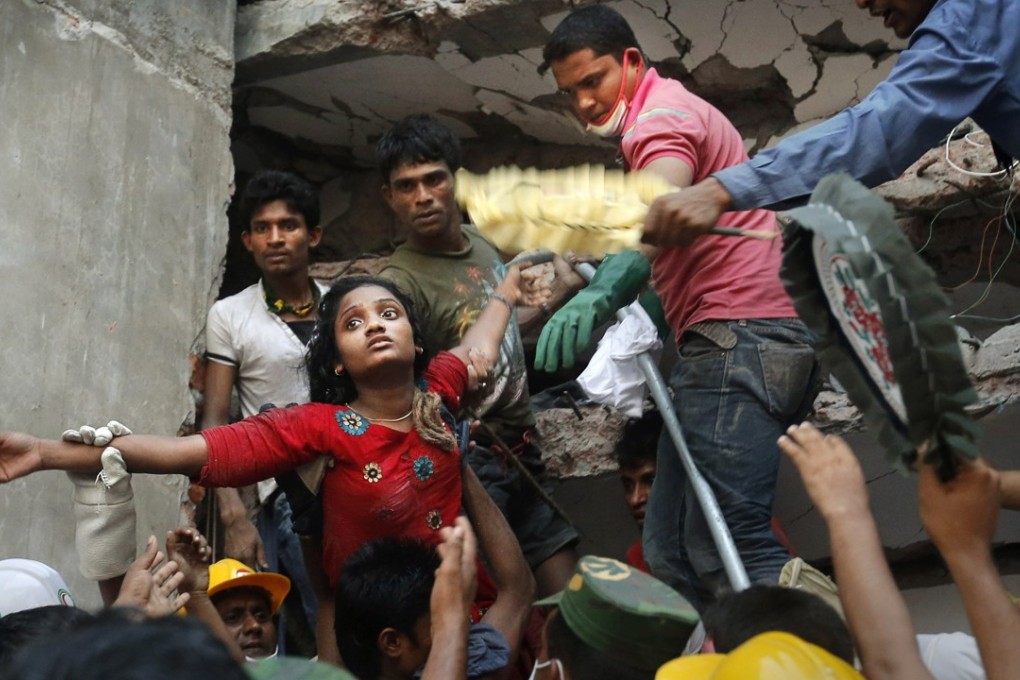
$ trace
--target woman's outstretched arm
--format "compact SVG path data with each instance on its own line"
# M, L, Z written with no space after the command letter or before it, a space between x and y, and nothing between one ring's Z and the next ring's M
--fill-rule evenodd
M0 432L0 484L43 470L62 470L97 474L102 468L101 457L103 449L87 445L55 440L42 439L21 433ZM116 448L121 452L129 472L197 476L208 459L208 448L202 436L177 437L144 435L127 435L116 439Z

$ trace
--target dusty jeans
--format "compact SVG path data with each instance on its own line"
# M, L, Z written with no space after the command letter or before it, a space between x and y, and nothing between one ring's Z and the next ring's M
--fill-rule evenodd
M670 378L675 410L694 461L714 491L751 581L775 583L783 565L790 557L769 528L779 461L778 438L788 426L806 416L818 391L819 372L811 344L811 332L797 319L773 319L699 323L710 338L701 332L684 332L679 359ZM659 442L656 476L648 504L643 539L645 557L654 575L673 586L701 610L730 586L718 552L669 434L664 429Z

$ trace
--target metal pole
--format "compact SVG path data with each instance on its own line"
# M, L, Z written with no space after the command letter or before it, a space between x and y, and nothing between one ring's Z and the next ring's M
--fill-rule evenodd
M726 571L730 584L735 592L750 588L750 582L717 500L711 488L696 466L688 449L668 391L654 359L647 353L641 353L638 357L638 363L648 386L652 399L658 408L686 472L691 486L702 510ZM595 268L587 263L580 263L574 267L582 277L589 281L595 275ZM617 310L616 315L619 320L625 319L628 314L636 313L644 315L644 309L637 312L628 306Z

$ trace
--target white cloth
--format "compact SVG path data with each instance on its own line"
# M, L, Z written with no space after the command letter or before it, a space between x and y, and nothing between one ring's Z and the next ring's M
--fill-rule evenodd
M987 680L975 638L962 632L937 634L918 634L917 640L923 663L937 680Z
M586 368L576 380L592 401L609 406L631 417L641 417L647 390L644 377L636 357L643 352L650 352L657 363L662 345L657 335L656 327L642 307L636 302L627 307L628 312L625 319L616 323L607 330Z
M242 291L214 303L209 312L206 327L206 352L209 360L234 367L238 371L235 382L243 418L256 414L263 405L271 403L281 407L291 403L306 403L309 399L309 390L304 361L306 347L285 322L268 310L261 280ZM277 488L273 479L259 482L259 497L262 502ZM316 282L324 294L327 288Z

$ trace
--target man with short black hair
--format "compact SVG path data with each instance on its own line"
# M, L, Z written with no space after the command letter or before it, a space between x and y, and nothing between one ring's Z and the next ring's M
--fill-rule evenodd
M407 241L398 247L380 275L395 282L411 297L422 320L426 346L435 351L455 346L487 303L506 272L498 250L471 225L464 225L454 195L455 175L461 164L460 142L449 128L431 116L415 115L401 120L379 140L376 154L383 180L382 194L399 221L408 229ZM540 594L555 592L564 586L577 557L574 547L579 538L577 532L545 502L541 494L507 457L513 455L539 484L548 486L548 479L534 435L535 420L530 399L520 325L544 322L545 311L514 313L497 357L486 358L494 369L481 388L491 390L480 405L457 416L478 419L486 426L471 434L477 444L467 453L468 462L509 522L534 573ZM558 257L549 306L555 308L575 290L582 280Z
M422 666L444 680L451 680L448 670L466 668L466 678L508 677L520 650L534 592L534 580L509 525L470 469L464 471L464 506L475 527L460 517L454 527L444 528L443 542L437 550L419 541L400 538L380 539L367 543L345 562L336 587L336 642L344 664L362 680L381 678L412 678ZM475 592L476 538L490 568L497 591L495 600L468 629ZM464 662L448 663L447 671L441 671L444 661L436 657L449 654L464 655ZM446 552L464 550L460 563Z
M615 448L615 454L624 491L624 497L639 530L643 530L647 504L655 477L657 444L662 428L662 418L657 411L648 411L641 418L629 420L624 427L623 433ZM642 543L640 537L626 551L626 563L649 574L649 568L643 557Z
M536 369L555 370L585 349L591 339L589 330L609 320L617 308L632 302L651 277L680 352L670 380L674 407L694 462L714 492L751 581L775 583L789 555L771 529L771 513L779 462L776 439L811 408L818 385L812 335L800 320L779 278L781 247L774 241L712 234L701 238L692 247L624 252L606 258L587 287L546 322L537 348ZM647 64L633 31L621 15L606 5L592 5L572 11L554 30L543 51L544 67L551 68L558 87L571 98L577 115L593 134L618 140L627 169L654 172L680 188L747 158L740 134L721 112L674 80L663 78ZM699 610L729 586L722 560L671 439L664 433L660 440L655 482L648 502L643 537L644 556L655 575L681 591ZM774 214L758 210L725 216L720 225L779 233Z
M837 611L818 596L802 590L787 587L756 584L745 590L726 594L711 605L702 617L707 639L702 651L706 653L728 653L759 634L770 631L787 632L824 649L850 664L854 663L855 655L853 641L846 624Z
M311 185L293 173L269 170L257 173L246 186L239 205L243 242L262 274L261 280L236 294L217 301L210 310L206 327L206 373L201 430L230 423L231 392L236 388L242 417L253 416L269 403L279 406L308 402L309 396L304 360L306 346L313 330L318 300L325 289L309 276L310 250L317 246L322 236L318 195ZM257 484L259 510L257 531L236 489L224 488L215 491L219 514L225 528L224 553L252 567L285 572L293 579L310 627L315 627L316 598L306 573L301 547L292 527L290 506L272 479Z

